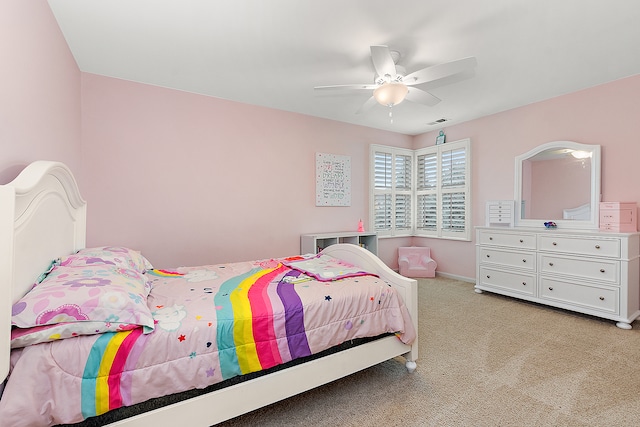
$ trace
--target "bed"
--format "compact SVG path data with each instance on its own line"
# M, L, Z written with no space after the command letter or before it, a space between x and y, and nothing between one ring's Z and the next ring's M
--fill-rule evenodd
M369 251L352 244L330 245L321 254L213 265L160 269L134 250L118 247L85 248L86 206L71 172L63 163L40 161L29 164L13 182L0 186L0 342L0 378L4 379L0 401L0 418L14 425L49 425L69 423L149 402L153 408L109 424L128 426L170 426L188 419L191 426L213 425L402 355L410 373L417 367L417 282L394 273ZM210 391L167 405L160 398L190 389L205 390L218 385ZM103 306L95 301L108 301L108 308L125 307L111 319L91 318L92 309L101 317ZM64 298L64 314L44 308L56 298ZM103 283L120 284L125 297L113 295L115 287L103 296ZM78 301L68 301L70 293L61 294L54 286L64 281ZM254 311L250 317L237 315ZM351 294L364 288L363 295Z

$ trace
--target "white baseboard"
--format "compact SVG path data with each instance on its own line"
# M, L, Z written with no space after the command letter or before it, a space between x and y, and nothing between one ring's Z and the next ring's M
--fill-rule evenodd
M441 277L453 279L471 283L475 285L476 283L476 279L458 275L447 273L440 272L436 271L436 277L440 276ZM394 269L395 272L399 274L399 273L398 269Z
M477 279L448 273L445 273L436 271L436 276L439 276L452 279L457 280L463 281L471 283L475 285Z

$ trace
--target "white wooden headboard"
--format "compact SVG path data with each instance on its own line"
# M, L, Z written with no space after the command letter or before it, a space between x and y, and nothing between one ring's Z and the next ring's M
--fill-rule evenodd
M75 178L68 167L59 162L37 161L26 167L10 184L0 185L0 381L7 377L9 366L11 318L11 306L28 291L53 260L84 248L86 237L86 203L81 197Z

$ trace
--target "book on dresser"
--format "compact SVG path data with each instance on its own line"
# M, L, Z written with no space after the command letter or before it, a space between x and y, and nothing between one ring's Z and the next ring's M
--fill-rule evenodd
M594 230L560 230L556 229L476 227L476 293L487 291L616 321L617 326L624 329L631 329L631 324L640 314L640 232L622 233Z

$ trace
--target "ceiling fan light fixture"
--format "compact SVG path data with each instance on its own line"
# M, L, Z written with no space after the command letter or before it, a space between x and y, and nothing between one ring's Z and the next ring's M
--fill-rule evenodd
M393 82L389 82L383 84L379 86L374 90L373 95L377 102L385 106L393 106L398 104L402 102L405 98L408 92L408 87L402 83Z

